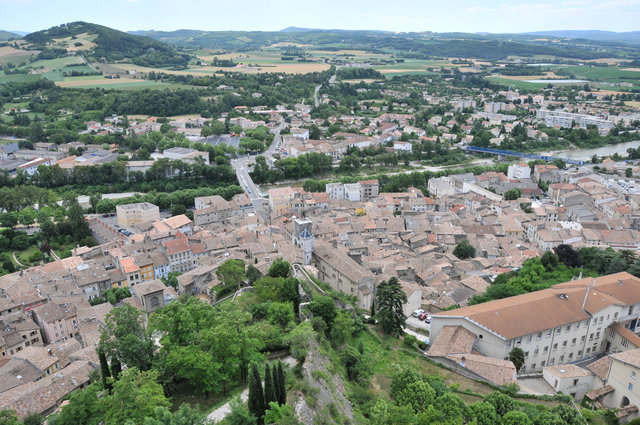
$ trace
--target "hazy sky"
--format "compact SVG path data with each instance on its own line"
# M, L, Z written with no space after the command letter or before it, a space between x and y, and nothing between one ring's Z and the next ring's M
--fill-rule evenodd
M64 23L81 20L104 25L125 31L142 29L169 30L182 29L219 30L278 30L291 26L332 29L372 29L398 31L520 32L562 29L593 29L619 31L640 30L640 0L383 0L224 0L0 0L0 30L35 31Z

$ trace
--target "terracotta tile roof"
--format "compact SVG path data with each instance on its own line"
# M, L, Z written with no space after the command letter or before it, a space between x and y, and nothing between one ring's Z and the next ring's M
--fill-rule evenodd
M618 323L614 323L609 326L609 328L620 335L627 340L637 348L640 348L640 337L630 330L626 328Z
M15 357L13 358L27 360L39 369L44 371L51 366L58 362L59 360L52 351L50 355L49 353L50 348L44 347L28 346L13 356Z
M605 356L593 362L586 366L591 372L603 381L607 378L612 361L609 356Z
M69 366L38 381L22 385L0 394L0 409L8 408L16 410L19 417L23 418L32 413L42 413L57 406L67 394L89 382L89 373L96 369L89 362L83 361L73 363Z
M461 326L444 326L428 352L428 356L433 357L443 357L452 354L464 354L471 353L473 345L476 339L476 335Z
M173 229L178 229L183 226L191 224L191 221L186 215L183 214L165 219L164 222L166 224Z
M584 395L591 400L595 400L601 397L614 391L615 391L614 387L608 385L589 392Z
M562 364L564 365L552 366L548 366L543 369L549 372L555 376L566 378L576 378L581 377L588 376L592 375L592 372L588 370L573 364Z
M135 272L140 270L138 266L135 262L133 258L129 257L127 257L120 260L121 265L125 274L127 274Z
M492 358L474 354L456 354L446 356L446 357L460 364L464 357L465 367L469 370L493 383L493 384L502 386L516 381L517 373L516 369L513 363L505 360Z
M640 369L640 348L636 349L612 354L609 356L613 359L627 364Z
M640 279L625 272L592 279L587 278L556 285L548 289L435 314L433 318L442 317L463 317L482 325L507 339L525 335L590 318L590 313L594 313L611 304L631 305L640 303ZM523 318L535 318L535 320L523 320Z

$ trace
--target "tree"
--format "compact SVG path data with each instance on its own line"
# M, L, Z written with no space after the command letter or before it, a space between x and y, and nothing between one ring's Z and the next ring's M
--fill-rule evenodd
M222 364L215 362L213 355L203 350L197 345L188 345L184 346L171 347L168 351L165 361L165 369L167 373L187 382L197 390L203 393L208 397L210 392L220 385L220 371Z
M453 251L453 255L462 260L473 257L475 257L475 249L466 239L457 244Z
M3 409L4 410L0 410L0 425L20 425L20 422L18 417L16 414L15 410Z
M477 402L469 405L469 409L472 416L476 419L477 425L500 425L501 423L500 419L497 414L495 409L492 404L483 401L481 402Z
M70 199L67 215L67 221L71 228L74 240L78 241L91 235L88 223L84 217L83 210L79 203L75 197Z
M542 265L544 266L547 271L551 271L557 267L559 263L559 260L557 255L550 251L546 251L542 256L540 260Z
M563 159L559 158L556 158L555 160L554 158L553 165L560 169L564 169L566 167L566 163Z
M347 373L347 378L350 380L357 380L360 374L360 368L362 359L362 355L354 346L348 345L350 346L345 347L341 354L341 359Z
M97 384L93 384L80 391L74 391L69 396L69 403L63 407L60 413L55 416L55 425L75 425L79 424L90 425L96 425L102 422L104 414L100 400L98 398L98 392L102 390Z
M23 421L23 425L42 425L44 421L44 419L41 414L36 413L32 413L25 417Z
M494 407L497 414L502 417L507 413L513 410L516 408L514 400L506 394L497 391L490 394L485 397L484 401L491 404Z
M510 351L509 356L509 360L513 363L516 368L517 373L521 369L525 362L525 355L524 351L520 348L519 347L515 347Z
M284 425L289 424L293 425L299 423L295 418L293 409L291 406L284 404L285 405L280 405L274 402L270 402L268 411L266 409L264 420L265 424L280 424Z
M209 423L204 416L200 414L197 408L193 408L187 403L182 403L176 412L172 413L168 408L159 406L155 408L151 417L146 417L144 420L144 425L206 425Z
M229 259L220 265L216 271L216 275L223 284L228 287L234 287L239 289L241 282L246 279L245 268L244 261L236 259Z
M610 262L606 269L605 274L612 274L622 272L626 270L627 269L627 265L626 263L621 256L615 256Z
M395 401L400 405L406 405L411 406L416 413L427 409L431 405L432 405L436 397L436 393L427 382L421 381L416 381L407 385L405 389L400 392L396 397Z
M170 403L165 396L163 388L157 381L158 372L154 371L140 371L134 367L125 371L121 374L120 379L114 383L113 392L110 396L104 397L101 401L105 409L104 421L105 425L117 425L131 422L142 425L145 417L152 415L156 407L169 407Z
M286 341L289 345L291 354L296 360L303 361L307 355L310 341L315 337L315 331L309 322L302 322L295 327L286 337Z
M260 301L265 302L269 301L276 302L292 302L295 315L299 314L300 295L298 291L298 280L295 278L271 277L267 277L260 279L254 283L254 291Z
M313 299L308 305L309 309L314 315L323 319L327 325L328 329L331 329L334 321L337 315L337 311L334 300L327 296L318 296Z
M376 302L378 307L377 316L382 328L383 332L392 335L403 335L406 319L403 310L403 304L407 302L407 297L396 277L392 277L387 281L383 281L378 285Z
M107 359L103 351L98 349L98 353L101 370L101 375L103 387L111 392L111 385L109 379L111 376L108 364Z
M277 399L275 391L274 383L274 379L272 378L271 367L269 363L265 363L265 368L264 391L264 401L266 406L273 402L277 402Z
M568 267L579 267L583 264L579 254L575 251L571 245L565 244L560 244L553 249L558 257L559 261L566 265Z
M414 368L404 367L401 371L395 374L392 378L389 396L395 401L400 395L410 384L421 380L423 378L421 376Z
M277 402L283 406L286 402L286 375L284 371L283 363L280 361L278 361L277 366L277 381L278 385L276 387L276 392Z
M142 313L130 304L126 304L121 307L114 308L107 316L106 322L106 326L101 335L99 347L103 350L105 354L112 358L116 357L120 362L125 364L128 368L135 367L143 371L149 370L154 354L154 344L149 335L145 331L142 322Z
M265 411L265 405L264 394L261 380L257 365L253 363L249 380L248 411L258 419L258 423L262 423L262 419Z
M503 416L502 421L502 425L533 425L531 420L524 412L516 411L510 411Z
M508 190L504 194L504 199L507 200L516 200L520 198L521 194L521 190L517 188L516 188Z
M278 302L272 302L269 306L268 313L269 321L274 324L278 325L282 330L286 329L290 323L294 321L295 317L292 304L289 302L282 303Z
M276 278L277 277L288 278L292 276L290 271L291 267L289 263L282 258L277 258L271 265L268 272L268 276Z
M631 178L633 174L632 168L626 168L625 171L625 175L627 178Z
M244 407L239 397L230 402L230 406L231 408L230 413L226 416L225 421L230 425L257 425L257 417Z
M102 199L97 202L96 207L96 212L99 214L103 214L112 213L116 211L116 205L114 201L110 199Z
M581 416L579 411L567 405L560 404L551 409L551 412L556 414L563 420L566 425L587 425L587 421Z
M351 338L354 328L354 321L351 312L347 310L340 310L337 314L330 332L331 341L334 346L339 347L348 342Z
M246 273L246 277L250 285L251 284L252 284L262 277L262 276L259 270L251 264L250 263L247 267Z

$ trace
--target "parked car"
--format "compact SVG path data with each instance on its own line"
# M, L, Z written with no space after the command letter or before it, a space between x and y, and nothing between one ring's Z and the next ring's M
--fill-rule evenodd
M425 320L427 318L428 314L425 312L424 312L418 316L418 319L421 320Z
M416 317L418 317L425 312L424 310L420 309L413 311L413 316Z
M426 316L424 320L427 323L431 323L431 316L430 314L426 314Z
M426 337L424 341L425 345L426 343L428 348L430 345L430 338L428 337Z

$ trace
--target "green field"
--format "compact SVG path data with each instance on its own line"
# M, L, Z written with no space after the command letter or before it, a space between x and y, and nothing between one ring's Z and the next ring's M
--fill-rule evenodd
M600 67L578 66L576 67L571 67L559 68L563 71L574 74L579 79L587 79L591 81L615 83L625 82L632 83L637 83L640 78L640 71L625 71L618 67Z
M0 76L0 83L31 83L40 80L42 77L42 75L32 74L19 74L5 75L3 72Z
M60 85L64 87L87 89L97 88L123 90L142 89L167 89L198 88L196 87L179 84L165 83L146 80L140 80L122 79L122 81L108 79L98 76L82 76L78 77L67 77L62 80Z

